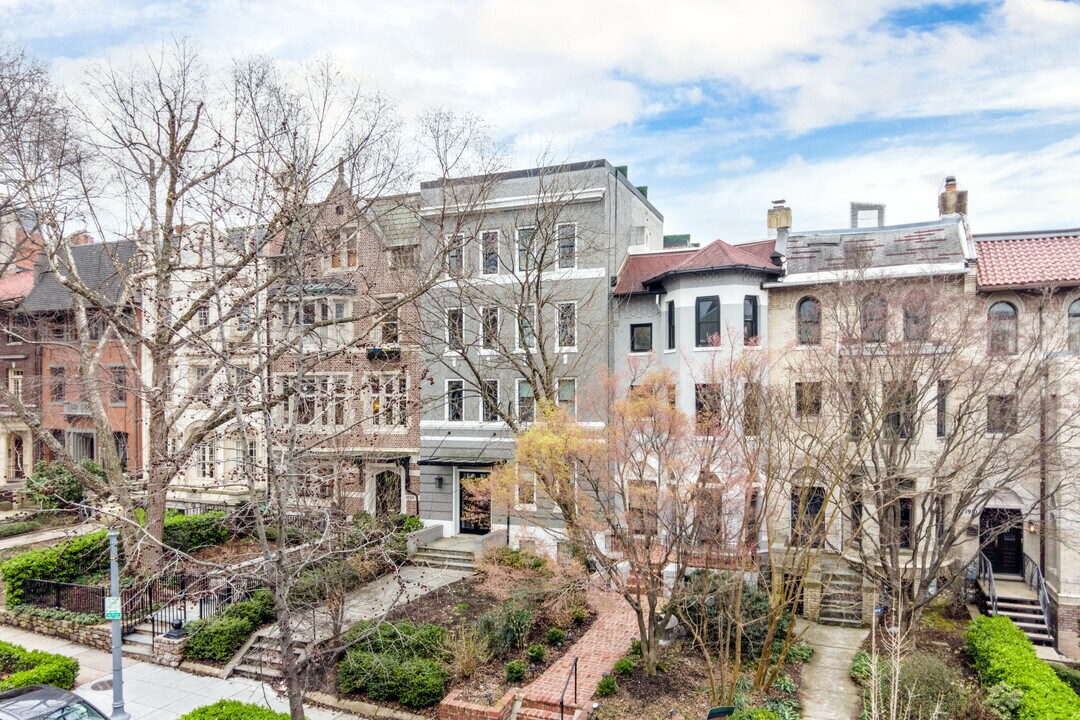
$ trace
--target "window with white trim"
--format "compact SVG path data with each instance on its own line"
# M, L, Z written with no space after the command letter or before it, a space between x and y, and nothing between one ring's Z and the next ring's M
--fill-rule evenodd
M485 422L497 422L500 420L498 408L499 408L499 381L496 379L486 379L481 381L481 408L482 420Z
M485 275L491 275L499 273L499 232L496 230L482 231L480 236L481 244L481 272Z
M536 232L536 227L523 227L516 230L516 238L517 250L516 254L517 262L516 268L519 273L532 268L533 264L534 248L534 243Z
M448 380L446 387L446 420L452 422L460 422L464 420L464 382L461 380Z
M530 423L535 421L535 399L532 384L525 380L517 380L517 414L519 423Z
M330 249L330 264L332 269L355 268L359 266L358 236L355 228L344 228L336 231L329 231L326 236L326 241Z
M447 350L454 352L463 352L465 343L464 340L464 314L462 308L451 308L446 311L447 339Z
M576 416L577 411L576 396L576 380L571 378L567 378L558 380L557 395L557 405L562 408L571 416Z
M465 245L464 234L460 233L456 235L447 236L446 241L447 250L446 260L447 276L455 278L463 277L464 272L464 247Z
M536 489L537 483L535 474L526 470L520 470L516 473L515 492L515 504L518 506L525 506L534 507L536 503Z
M400 308L392 306L396 303L396 298L381 298L376 301L380 307L377 310L380 318L379 325L379 342L383 345L396 345L399 341L399 312Z
M517 345L519 349L527 349L531 350L536 348L537 341L535 331L536 305L525 305L520 308L517 315L518 329Z
M18 368L11 368L8 372L8 390L12 395L21 400L22 396L23 379L24 373L22 369Z
M561 269L569 269L576 267L577 232L576 234L577 227L575 223L556 225L556 232L558 255L558 267Z
M496 350L499 346L499 309L496 307L485 307L481 309L482 335L482 348L485 350Z
M404 373L371 373L368 377L368 388L371 411L371 424L376 426L389 427L402 427L408 425L408 379Z
M211 440L205 440L198 445L196 452L196 465L197 477L202 480L211 480L215 478L216 474L216 448Z
M557 307L558 317L558 342L560 348L569 348L576 347L576 302L559 303Z

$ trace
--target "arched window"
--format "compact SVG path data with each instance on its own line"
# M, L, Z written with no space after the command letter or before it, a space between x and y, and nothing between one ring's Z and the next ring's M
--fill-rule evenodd
M929 340L930 328L930 300L926 293L919 291L911 293L906 297L903 312L903 337L906 342L925 342Z
M885 343L887 338L887 303L881 296L873 295L866 299L861 311L860 317L862 341L866 343Z
M1001 301L993 304L990 308L988 314L988 328L989 332L988 345L990 354L1015 354L1017 350L1017 311L1014 305L1008 302Z
M818 345L821 341L821 306L819 301L812 297L804 297L797 303L797 325L798 343L802 345Z
M823 547L825 535L825 504L826 494L824 488L817 484L819 479L812 471L807 470L796 474L792 481L790 498L791 542L795 545Z
M1068 349L1072 352L1080 352L1080 299L1076 299L1070 306L1068 312Z

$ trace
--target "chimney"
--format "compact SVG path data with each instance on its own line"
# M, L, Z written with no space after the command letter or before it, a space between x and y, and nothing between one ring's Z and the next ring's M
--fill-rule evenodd
M947 215L957 214L966 215L968 208L968 190L958 191L956 177L950 175L945 178L944 183L944 190L940 193L938 202L939 208L939 215L943 217Z
M781 265L786 254L786 249L788 234L792 224L792 212L790 208L784 205L785 199L773 200L773 207L768 210L767 217L767 227L771 236L775 230L776 243L771 259L774 264Z

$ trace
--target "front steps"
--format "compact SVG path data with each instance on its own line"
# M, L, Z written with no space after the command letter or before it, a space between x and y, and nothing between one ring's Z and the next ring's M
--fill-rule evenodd
M818 620L822 624L852 627L864 627L862 615L863 600L862 577L845 563L838 563L830 568L822 568L822 594Z
M443 538L418 548L411 558L412 564L420 566L444 569L448 568L472 572L476 571L476 546L480 540L464 539L460 536L449 538Z
M997 614L1009 617L1021 629L1034 645L1053 646L1053 639L1047 631L1046 619L1037 599L1017 598L999 595L997 602Z
M232 669L232 674L239 676L273 683L284 677L281 660L280 641L276 635L260 630L256 635L252 643ZM295 638L293 650L297 658L305 652L307 644Z

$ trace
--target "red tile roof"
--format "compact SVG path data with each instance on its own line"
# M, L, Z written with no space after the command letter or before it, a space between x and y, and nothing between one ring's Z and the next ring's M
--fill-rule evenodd
M629 256L618 277L617 283L613 291L615 295L647 292L646 283L666 275L686 273L726 268L748 267L780 273L780 268L773 264L769 258L775 244L772 240L742 245L732 245L721 240L715 241L697 250L666 251Z
M1080 285L1080 231L1073 230L1059 234L1037 233L1002 236L996 239L991 236L976 236L978 282L980 287L995 288L1052 285Z
M34 273L30 271L24 271L0 278L0 302L4 302L20 300L27 296L33 287L34 281Z

